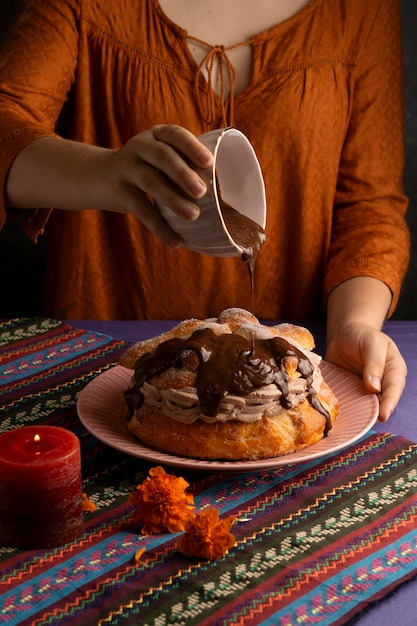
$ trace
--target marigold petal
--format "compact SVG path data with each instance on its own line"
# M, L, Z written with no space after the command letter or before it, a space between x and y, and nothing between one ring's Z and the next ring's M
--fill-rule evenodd
M151 477L155 476L166 475L166 473L163 467L159 466L155 466L157 467L152 468L149 470L149 474Z
M90 500L88 498L86 493L82 493L82 510L85 511L92 512L96 510L97 508L96 504Z
M136 564L144 564L144 563L141 559L142 556L146 549L147 548L143 547L139 549L138 549L135 554L133 559Z

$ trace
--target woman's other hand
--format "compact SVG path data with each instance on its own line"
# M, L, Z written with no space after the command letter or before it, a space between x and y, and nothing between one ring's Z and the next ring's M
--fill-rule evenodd
M379 414L379 421L386 421L391 415L398 403L405 386L407 371L406 364L395 343L384 333L368 325L359 323L353 323L341 329L329 344L326 354L326 359L362 376L364 383L368 390L379 394L380 403Z
M381 329L391 304L391 293L385 283L370 277L363 276L347 280L334 289L328 298L327 344L326 359L362 376L366 387L372 392L378 393L380 401L379 416L380 421L386 421L395 409L405 386L407 371L405 362L397 346Z

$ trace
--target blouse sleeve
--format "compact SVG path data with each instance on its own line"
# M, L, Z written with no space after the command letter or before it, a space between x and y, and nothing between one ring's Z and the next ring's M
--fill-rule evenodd
M407 200L402 191L402 181L404 160L403 123L402 35L399 0L380 0L368 29L357 33L357 63L351 88L351 112L345 142L341 156L337 188L335 198L331 246L325 282L325 297L342 281L358 276L371 276L385 282L392 291L393 297L390 315L396 306L402 281L408 265L409 255L409 234L404 215L407 207Z
M65 103L74 80L78 53L78 35L77 28L79 9L77 0L29 0L20 14L9 38L1 52L0 59L0 188L2 192L0 199L0 229L6 220L4 193L6 177L11 164L18 152L27 144L37 138L56 135L56 124ZM16 213L30 236L34 239L41 233L50 211L46 210L21 210Z

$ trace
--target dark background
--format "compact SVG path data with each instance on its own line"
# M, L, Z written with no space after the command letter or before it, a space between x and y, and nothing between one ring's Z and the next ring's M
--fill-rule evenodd
M404 187L410 201L407 217L411 232L412 254L410 266L404 284L398 307L393 317L397 319L417 319L417 218L416 214L417 194L417 0L402 0L404 40L405 110L405 137L406 165L404 177ZM43 281L46 251L46 237L41 237L41 242L35 245L31 242L14 219L9 218L0 235L0 318L26 316L42 315L42 303ZM4 40L18 10L22 4L22 0L0 0L0 43Z

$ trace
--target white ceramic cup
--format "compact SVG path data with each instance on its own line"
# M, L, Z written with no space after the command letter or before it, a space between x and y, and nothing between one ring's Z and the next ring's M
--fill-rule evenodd
M212 168L194 168L206 184L208 190L205 196L196 202L200 209L200 217L192 222L178 217L170 208L157 204L161 214L174 231L181 236L186 248L208 255L222 257L236 257L242 255L243 250L233 239L227 227L221 211L220 196L229 205L264 228L266 223L266 202L264 182L260 166L253 147L243 133L233 127L209 131L198 138L214 155Z

